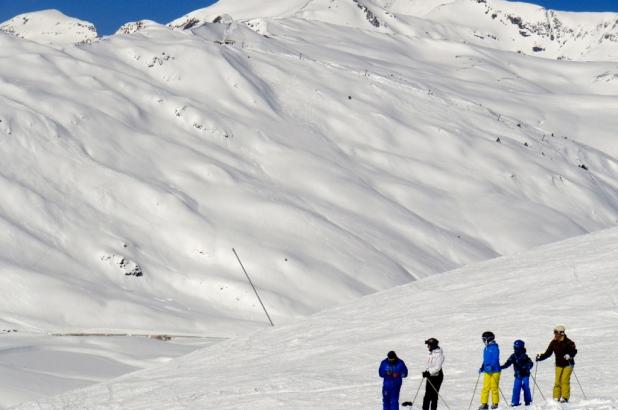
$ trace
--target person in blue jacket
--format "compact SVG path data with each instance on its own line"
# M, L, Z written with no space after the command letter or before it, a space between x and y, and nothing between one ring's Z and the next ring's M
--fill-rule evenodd
M481 391L481 405L478 410L484 410L489 408L488 404L490 392L492 397L492 409L498 408L499 400L499 384L501 372L501 368L499 356L500 353L498 344L495 341L495 334L489 331L487 331L482 334L482 339L485 345L483 356L483 362L479 370L479 373L485 373L482 390Z
M531 404L532 400L529 384L530 371L534 364L530 358L526 353L525 343L521 340L516 340L513 346L514 352L501 368L503 369L507 368L512 364L514 368L514 381L511 405L512 407L521 405L520 401L521 389L524 393L524 402L527 407Z
M383 410L399 410L399 395L402 384L402 379L408 376L408 370L403 360L399 359L394 351L388 351L387 358L382 361L379 368L379 376L383 378L383 386L382 390L383 402Z

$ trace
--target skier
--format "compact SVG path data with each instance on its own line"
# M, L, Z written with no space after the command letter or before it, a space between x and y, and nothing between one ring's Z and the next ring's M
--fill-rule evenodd
M524 402L527 407L531 404L532 400L529 384L530 370L533 366L533 362L526 353L525 343L521 340L516 340L513 346L514 352L500 369L506 369L512 364L514 368L514 383L511 403L511 407L520 406L520 401L521 389L524 393Z
M442 367L444 360L443 350L439 346L439 341L434 338L430 338L425 341L429 351L426 369L422 374L423 377L427 379L425 395L423 401L422 410L436 410L437 408L439 397L438 393L444 377Z
M382 361L379 368L379 376L384 379L382 391L383 401L383 410L399 410L399 395L402 384L402 378L408 377L408 369L403 361L399 359L394 351L388 351L387 358Z
M483 386L481 393L481 405L478 410L483 410L488 409L489 394L492 394L492 404L491 409L495 409L498 408L499 398L499 384L501 372L501 368L499 360L499 347L495 340L495 334L489 331L487 331L482 334L482 339L485 345L483 356L483 362L479 370L479 373L485 373L484 377Z
M553 391L553 396L554 400L567 403L570 396L570 379L575 363L574 358L577 353L576 344L566 336L564 325L559 325L554 328L554 337L550 343L546 351L536 356L536 361L542 361L550 357L554 352L555 356L555 381Z

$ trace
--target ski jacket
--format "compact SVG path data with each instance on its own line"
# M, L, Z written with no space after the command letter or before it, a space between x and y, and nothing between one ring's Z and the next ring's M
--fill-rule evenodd
M426 369L430 374L432 376L436 376L440 373L444 361L444 357L442 349L440 347L436 347L436 348L430 351L428 356Z
M501 371L501 367L499 361L499 346L494 340L485 346L483 354L483 363L481 367L482 371L486 373L495 373Z
M387 358L381 362L379 369L379 376L384 378L384 385L391 384L397 384L401 385L403 378L407 377L408 373L408 370L405 364L401 359L397 359L395 363L390 364Z
M555 358L556 366L561 367L565 367L570 366L575 364L573 359L577 353L576 344L565 335L562 340L557 340L553 339L548 346L547 350L539 356L538 360L541 361L546 359L550 357L554 352ZM568 360L564 358L564 357L567 353L571 358Z
M520 351L515 351L509 358L501 368L502 369L508 368L512 364L514 368L515 377L518 378L526 377L530 376L530 370L534 365L532 361L526 353L525 348Z

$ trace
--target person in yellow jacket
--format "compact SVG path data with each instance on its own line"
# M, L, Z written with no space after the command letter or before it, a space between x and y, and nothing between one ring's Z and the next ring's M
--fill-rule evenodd
M556 365L555 372L555 381L553 391L553 396L554 400L562 402L568 402L570 397L570 379L573 369L574 363L574 358L577 353L576 344L565 335L565 326L559 325L554 328L554 336L544 353L537 354L536 359L538 361L545 360L555 353L555 361Z

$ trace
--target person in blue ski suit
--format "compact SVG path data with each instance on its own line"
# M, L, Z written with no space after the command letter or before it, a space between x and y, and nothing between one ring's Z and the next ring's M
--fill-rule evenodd
M520 406L520 400L521 390L523 390L524 396L524 402L527 407L532 403L532 399L529 384L530 371L534 365L531 359L526 353L525 343L521 340L516 340L513 346L514 352L501 368L506 369L512 364L514 368L514 382L512 395L511 406Z
M408 376L408 370L403 360L399 359L394 351L390 351L387 355L387 358L382 361L379 368L379 376L384 379L383 382L382 394L383 400L383 410L399 410L399 395L402 384L402 379Z

